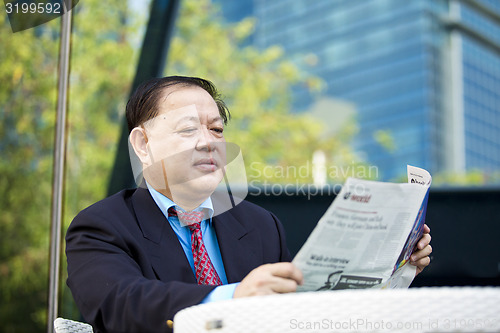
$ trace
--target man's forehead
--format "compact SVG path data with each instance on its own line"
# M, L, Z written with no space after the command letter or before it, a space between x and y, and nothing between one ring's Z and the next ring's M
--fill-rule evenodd
M206 91L202 88L197 86L181 86L179 87L169 87L165 89L158 105L159 110L165 109L168 110L173 110L194 104L199 106L199 107L211 109L216 109L217 105L215 101L211 95Z
M218 111L210 113L209 114L201 112L195 104L188 105L173 109L163 108L165 109L160 109L160 113L155 117L147 121L145 125L151 124L158 120L167 121L173 124L177 123L181 121L190 121L201 122L206 120L209 123L224 122Z
M215 102L210 94L204 89L198 86L188 85L175 85L164 88L160 100L159 107L169 107L173 105L177 105L177 107L187 104L196 103L195 101L202 99L206 99L211 102Z

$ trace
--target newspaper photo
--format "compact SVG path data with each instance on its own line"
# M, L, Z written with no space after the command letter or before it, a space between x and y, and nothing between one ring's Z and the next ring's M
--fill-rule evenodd
M426 170L407 165L408 183L397 184L349 178L292 262L304 273L304 284L296 291L311 291L370 288L407 288L415 277L416 267L407 263L423 231L431 176Z

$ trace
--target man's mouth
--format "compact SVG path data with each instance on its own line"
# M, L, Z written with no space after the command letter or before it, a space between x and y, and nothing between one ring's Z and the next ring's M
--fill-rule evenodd
M212 171L212 172L216 170L218 166L217 162L212 158L204 158L195 162L194 165L197 168L206 171Z

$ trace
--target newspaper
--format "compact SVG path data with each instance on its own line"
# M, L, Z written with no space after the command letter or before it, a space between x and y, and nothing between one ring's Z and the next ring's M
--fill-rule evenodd
M349 178L334 201L320 220L292 262L304 273L304 283L297 291L310 291L369 288L408 288L415 275L416 268L408 263L410 256L423 232L429 189L432 178L426 170L407 165L408 183L399 184L387 183Z

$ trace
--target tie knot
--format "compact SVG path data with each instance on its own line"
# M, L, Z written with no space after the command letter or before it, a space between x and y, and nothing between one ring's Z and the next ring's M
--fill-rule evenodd
M198 222L196 223L188 224L187 226L190 230L194 232L198 230L201 230L201 227L200 222Z
M197 211L185 212L180 209L176 209L175 207L169 207L168 212L169 216L177 216L182 224L186 225L190 227L190 229L196 229L196 224L199 229L199 223L204 219L204 215L205 215L203 211Z

